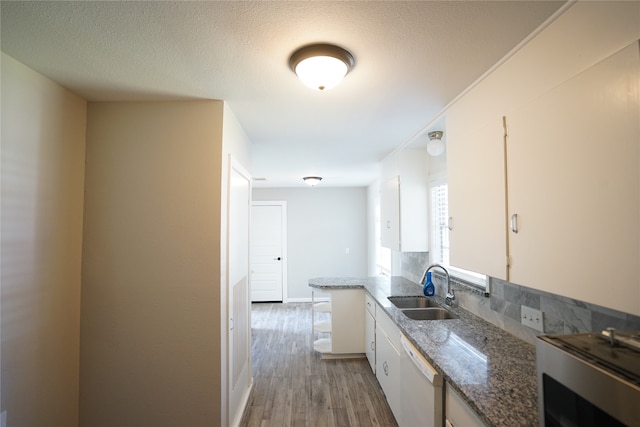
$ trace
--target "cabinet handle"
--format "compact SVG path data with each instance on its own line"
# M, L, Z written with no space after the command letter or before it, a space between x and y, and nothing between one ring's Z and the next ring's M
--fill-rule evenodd
M375 343L373 340L370 344L370 347L371 351L375 351Z
M447 227L449 230L453 230L453 217L451 216L449 217L448 218L448 222Z
M389 220L387 220L386 225L387 229L390 229L391 227L391 221Z
M518 232L518 214L513 214L510 219L510 228L512 232L517 234Z
M383 369L385 376L388 376L389 375L388 370L388 365L386 361L384 361L383 364Z

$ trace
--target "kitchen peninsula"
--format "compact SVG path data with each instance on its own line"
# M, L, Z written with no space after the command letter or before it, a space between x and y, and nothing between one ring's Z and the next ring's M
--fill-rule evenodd
M447 307L458 319L438 320L411 320L390 302L388 296L411 296L422 295L420 286L404 278L379 276L366 278L325 277L309 279L309 287L326 292L354 289L363 289L398 327L431 365L442 375L446 385L456 391L485 424L497 427L538 426L536 376L534 347L499 328L458 307ZM361 310L353 306L354 316L365 311L364 305ZM435 296L435 300L444 307L444 299ZM332 292L332 297L339 297L339 293Z

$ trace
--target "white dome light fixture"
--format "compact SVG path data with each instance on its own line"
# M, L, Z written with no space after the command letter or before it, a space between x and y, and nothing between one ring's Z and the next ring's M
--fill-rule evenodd
M300 79L304 84L312 89L322 91L330 89L338 85L355 64L355 60L352 54L343 48L330 44L312 44L300 48L292 54L289 60L289 65L292 70Z
M427 150L429 154L434 157L441 155L445 150L445 145L443 141L442 142L443 132L441 131L435 131L427 133L430 140L427 144Z
M322 177L314 176L305 176L307 177L303 177L303 181L312 187L313 187L319 183L322 179Z

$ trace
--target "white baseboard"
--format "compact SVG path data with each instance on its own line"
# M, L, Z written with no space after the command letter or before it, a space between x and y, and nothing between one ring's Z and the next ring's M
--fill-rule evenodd
M239 406L243 409L237 413L234 420L230 423L232 427L239 427L247 407L251 393L253 389L254 385L254 381L252 376L250 385L247 389L242 399L242 404Z
M312 298L288 298L286 302L291 303L299 303L312 302ZM325 297L321 298L315 298L314 302L321 302L330 301L330 297Z

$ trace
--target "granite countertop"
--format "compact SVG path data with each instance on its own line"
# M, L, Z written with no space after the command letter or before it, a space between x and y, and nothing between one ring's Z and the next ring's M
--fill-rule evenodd
M457 315L459 319L420 321L409 319L386 298L390 296L403 296L422 295L422 290L419 285L401 277L380 277L363 278L315 278L309 280L309 286L323 290L331 290L355 288L364 288L386 312L404 334L443 377L463 398L487 425L497 427L538 426L535 347L461 308L445 306L443 298L432 297L444 307Z

